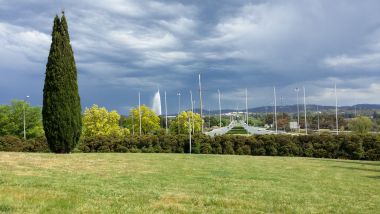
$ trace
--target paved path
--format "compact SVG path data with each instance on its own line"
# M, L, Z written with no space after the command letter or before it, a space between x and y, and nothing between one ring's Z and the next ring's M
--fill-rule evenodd
M239 125L243 127L249 134L255 135L272 134L276 134L276 133L276 132L272 130L268 130L264 128L259 127L249 126L245 123L242 121L232 121L228 126L215 129L209 132L206 132L205 134L210 136L214 136L221 135L225 134L234 127ZM282 131L278 131L277 133L280 134L284 134L286 132Z
M212 130L212 131L204 133L207 135L212 136L222 135L225 134L235 126L238 124L236 121L232 121L228 126L215 129Z
M245 123L243 122L238 123L245 128L247 132L253 135L271 134L276 134L276 133L276 132L272 130L268 130L264 128L259 127L249 126ZM284 134L286 132L282 131L278 131L277 133L280 134Z

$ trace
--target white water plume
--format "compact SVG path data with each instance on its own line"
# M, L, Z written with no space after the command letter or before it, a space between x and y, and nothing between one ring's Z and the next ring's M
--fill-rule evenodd
M153 97L153 101L152 110L157 114L155 115L160 115L162 114L161 107L161 101L159 89L155 94L154 99Z

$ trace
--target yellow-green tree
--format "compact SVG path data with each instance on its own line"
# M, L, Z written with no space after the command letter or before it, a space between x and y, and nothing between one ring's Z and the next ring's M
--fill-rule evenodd
M157 132L160 128L160 118L156 115L154 111L153 111L148 107L144 105L140 105L141 115L141 128L142 134L145 134ZM140 119L139 108L137 107L132 109L131 108L130 113L127 121L129 129L134 129L135 134L139 134L140 123Z
M191 126L191 129L196 133L202 132L201 131L201 127L202 121L200 115L201 114L194 113L190 111L182 111L171 123L170 128L170 132L174 134L178 133L185 134L189 133L189 126ZM189 121L189 117L190 119L190 124Z
M98 107L97 105L94 105L90 108L86 108L83 117L83 126L84 124L83 132L84 136L90 137L91 136L124 136L130 133L127 128L121 128L119 125L120 115L115 111L108 112L106 108L102 107Z
M372 129L373 125L373 124L370 118L362 116L352 119L349 123L348 126L351 131L361 134L363 134L367 133Z

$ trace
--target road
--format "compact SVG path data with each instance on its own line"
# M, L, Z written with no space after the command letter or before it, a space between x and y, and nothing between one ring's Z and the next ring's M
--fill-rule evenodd
M272 134L276 134L275 130L274 132L273 130L268 130L264 128L259 127L249 126L245 123L243 121L239 121L233 120L228 126L215 129L209 132L206 132L205 134L210 136L214 136L221 135L225 134L234 127L237 126L241 126L250 134L255 135ZM279 131L276 133L280 134L282 134L287 133L283 131Z

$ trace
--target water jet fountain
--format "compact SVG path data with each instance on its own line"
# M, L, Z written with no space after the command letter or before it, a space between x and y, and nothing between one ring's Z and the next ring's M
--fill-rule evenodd
M154 96L153 101L152 109L158 116L162 114L161 107L161 102L160 93L158 89Z

